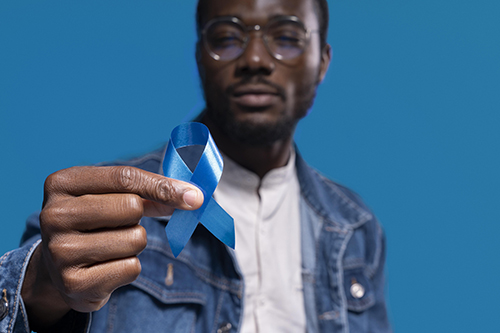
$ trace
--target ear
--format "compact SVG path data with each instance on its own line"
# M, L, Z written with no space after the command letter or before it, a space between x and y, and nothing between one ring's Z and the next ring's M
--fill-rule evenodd
M326 44L323 48L321 56L320 70L318 83L322 82L327 72L330 63L332 52L330 44Z

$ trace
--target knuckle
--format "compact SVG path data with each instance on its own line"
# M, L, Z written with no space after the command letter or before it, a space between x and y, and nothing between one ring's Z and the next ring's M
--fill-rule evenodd
M111 269L106 272L106 283L107 289L111 292L117 288L124 285L128 284L134 281L139 275L141 271L141 265L139 259L135 256L132 257L124 258L116 262Z
M143 215L144 211L142 200L139 196L135 195L126 195L122 196L122 205L123 209L127 212L131 219L138 221Z
M53 205L49 205L44 207L40 213L39 220L40 218L40 226L43 233L49 233L54 232L63 228L71 219L70 217L71 213L71 208L69 209L65 206Z
M61 188L61 184L64 184L67 179L67 171L65 168L64 170L60 170L54 173L53 173L46 178L44 185L44 191L47 193L56 192Z
M101 279L97 276L94 276L90 282L87 278L89 272L84 272L85 269L67 268L62 275L62 290L64 294L73 299L80 299L81 302L86 303L96 303L100 302L109 294L102 290L102 283L98 283Z
M53 205L51 206L47 206L41 211L40 216L40 222L44 224L52 224L52 223L60 221L66 213L65 207L61 207Z
M135 190L137 181L140 179L140 172L135 168L127 166L123 167L116 167L115 177L118 185L124 190L129 192L133 192Z
M90 271L85 271L86 269L67 268L61 275L62 276L61 285L59 289L62 294L66 296L68 304L74 309L81 312L89 312L96 311L103 307L108 301L112 291L105 288L108 277L96 273L89 275Z
M39 218L40 222L40 226L42 230L43 233L44 229L51 226L52 217L54 213L51 209L46 206L40 213Z
M62 169L51 174L47 177L45 181L44 186L45 191L52 191L59 192L63 191L67 189L68 185L74 182L75 176L88 169L89 167L74 166L76 167L69 167L71 168Z
M66 295L72 298L76 298L79 295L84 291L84 284L80 277L82 276L76 270L70 269L62 272L61 277L62 275L62 292Z
M140 275L142 268L139 259L136 257L131 257L124 261L124 265L123 269L124 275L128 279L127 283L129 283L135 280Z
M46 246L47 250L50 255L50 260L54 263L56 267L64 267L68 266L68 262L72 260L68 256L67 254L76 253L75 248L68 242L61 242L53 239L46 242Z
M136 256L132 256L134 257L125 258L117 262L118 266L114 266L114 268L110 270L106 273L106 283L108 287L110 292L121 286L129 284L138 278L141 272L141 265L139 260Z
M141 226L136 226L134 229L133 234L131 238L131 242L134 250L138 253L142 251L147 245L147 234L145 229Z
M57 218L55 218L54 213L51 209L44 208L40 213L39 219L40 221L40 230L42 238L43 239L47 237L51 238L51 236L58 228Z
M166 181L158 182L156 186L157 199L162 202L174 202L176 198L176 192L177 192L175 187L172 183L171 181L165 180Z

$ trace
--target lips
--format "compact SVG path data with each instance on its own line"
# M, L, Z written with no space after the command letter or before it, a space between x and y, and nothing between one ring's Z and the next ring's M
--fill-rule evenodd
M251 108L263 108L271 106L276 103L280 101L281 95L277 88L267 85L242 85L235 88L232 93L232 100L237 104L244 107Z

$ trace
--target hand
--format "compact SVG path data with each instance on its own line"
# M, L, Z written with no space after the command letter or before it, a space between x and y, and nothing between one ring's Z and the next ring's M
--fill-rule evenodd
M32 327L47 327L57 322L71 309L81 312L96 311L106 304L111 294L116 288L130 283L138 277L141 267L137 256L145 247L147 242L145 229L138 224L142 216L162 216L172 214L175 208L190 210L199 208L203 202L203 194L193 185L131 167L76 167L56 172L47 178L45 183L43 208L40 217L42 242L35 252L29 264L22 293Z

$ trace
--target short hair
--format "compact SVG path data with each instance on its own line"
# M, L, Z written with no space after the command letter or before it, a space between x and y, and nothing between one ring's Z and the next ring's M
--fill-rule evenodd
M320 37L321 47L322 48L326 45L327 41L327 37L329 21L329 12L327 0L314 0L317 17L318 17ZM204 6L205 0L198 0L197 8L196 13L196 30L198 35L198 39L202 38L201 37L202 23L203 18Z

